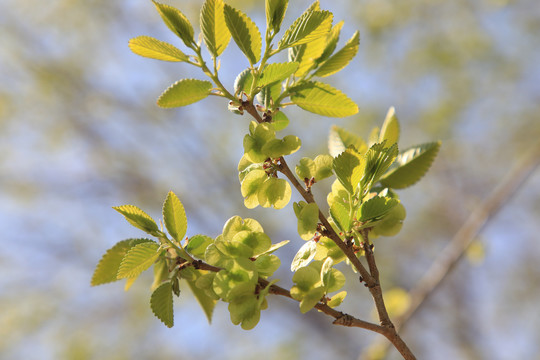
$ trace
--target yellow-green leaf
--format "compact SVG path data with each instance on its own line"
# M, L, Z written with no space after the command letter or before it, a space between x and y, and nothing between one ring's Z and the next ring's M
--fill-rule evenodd
M212 299L211 297L207 295L205 291L201 289L196 286L194 281L187 281L190 288L195 297L199 303L205 314L207 318L209 323L211 323L214 308L216 304L216 300Z
M151 304L151 308L155 316L163 322L166 326L170 328L174 325L173 302L172 289L172 285L170 281L167 281L163 283L153 291L150 302Z
M226 24L235 42L248 59L251 65L256 64L259 60L261 55L262 41L260 31L254 22L245 14L229 5L225 4L224 8L224 12Z
M298 63L294 62L289 62L285 63L272 63L265 67L262 73L257 82L257 86L262 87L275 82L281 81L287 78L295 72L298 68Z
M171 191L168 194L163 206L163 217L165 225L169 233L173 238L179 242L181 242L183 238L186 233L187 227L187 220L184 208L182 204L176 195Z
M343 48L333 55L320 66L317 70L314 75L316 76L323 77L329 76L341 70L348 65L350 61L354 58L358 50L360 40L358 31L356 31L352 38L349 40Z
M147 214L142 210L136 206L132 205L122 205L124 206L112 207L117 211L123 215L129 223L138 228L152 235L156 235L159 231L158 227L154 220Z
M333 14L328 11L316 11L308 9L293 23L285 33L283 37L278 44L278 51L290 47L308 43L327 34L331 26L333 18Z
M333 160L333 168L337 177L340 182L350 194L354 194L363 174L364 166L362 157L351 146Z
M222 0L206 0L202 7L200 15L200 21L201 31L205 43L209 51L213 57L217 57L223 53L229 42L231 37L231 33L227 27L225 20L224 9L224 4Z
M335 157L342 153L347 148L350 146L354 147L358 153L363 154L368 149L367 145L363 139L356 135L351 133L348 131L335 125L333 125L330 131L328 144L329 152L331 156Z
M199 101L207 97L210 93L213 84L209 81L206 81L194 79L184 79L178 81L165 90L158 99L157 103L160 107L169 108L185 106Z
M145 57L165 61L175 62L186 61L188 60L188 56L174 46L170 44L148 36L140 36L130 40L128 46L136 54Z
M132 247L140 243L153 241L149 239L128 239L119 242L116 244L105 253L97 265L91 280L91 285L94 286L113 282L118 280L117 273L123 258Z
M317 62L319 63L326 60L331 56L335 49L339 40L340 33L344 23L345 22L341 21L333 26L327 37L326 42L326 46L321 56L319 57Z
M183 40L186 46L192 48L194 43L194 31L192 26L188 19L184 15L181 11L171 6L164 4L159 3L154 0L152 0L162 18L164 22L170 30Z
M117 276L119 279L124 278L131 278L136 277L149 268L158 258L160 256L159 245L153 241L151 242L144 242L136 245L130 249L124 257L120 265Z
M288 0L266 0L265 5L267 25L268 28L272 29L274 33L278 33L280 31L280 27L285 15L286 10L288 6Z
M394 163L386 173L381 177L380 182L387 187L399 189L405 188L414 184L423 177L430 167L438 152L441 145L441 141L414 146L403 151L398 155Z
M310 112L325 116L334 117L345 117L353 115L358 112L358 107L353 101L340 91L327 84L318 82L307 82L291 89L291 101L303 109Z
M391 145L395 143L398 143L400 134L400 128L399 123L397 117L395 113L395 107L390 107L385 118L385 120L381 128L379 138L379 142L382 142L386 140L386 145Z

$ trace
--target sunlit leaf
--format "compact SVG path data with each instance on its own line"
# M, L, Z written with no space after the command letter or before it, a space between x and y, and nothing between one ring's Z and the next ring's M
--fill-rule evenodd
M154 265L153 270L154 276L154 280L151 286L151 291L153 291L160 285L169 278L169 268L167 262L164 258L160 258ZM128 280L130 279L129 277ZM133 279L135 278L130 278Z
M289 203L292 193L291 188L289 184L286 180L277 178L269 177L262 185L258 193L258 198L259 202L262 207L270 207L272 206L276 209L280 209L284 207Z
M130 224L150 234L154 235L159 232L159 228L153 219L147 214L142 210L136 206L132 205L122 205L124 206L113 207L113 209L117 211L123 215Z
M243 180L241 186L241 192L244 199L244 205L249 209L253 209L259 205L259 200L258 195L263 183L267 178L267 173L263 170L253 170L246 175Z
M327 84L316 82L307 82L291 89L291 101L303 109L310 112L325 116L334 117L345 117L353 115L358 112L358 107L353 101L340 91Z
M341 231L346 232L350 230L352 220L350 216L350 213L349 209L339 202L334 202L330 208L330 214L335 223L340 229Z
M377 220L381 218L385 215L389 213L391 209L399 203L399 200L385 197L376 196L363 203L359 210L358 219L363 222Z
M300 269L308 265L315 256L316 252L316 242L312 240L305 243L298 251L292 261L291 266L291 271L296 272ZM298 282L298 277L301 275L298 275L295 281L293 276L293 281Z
M118 270L123 258L132 247L138 244L146 242L153 242L152 240L140 238L142 239L129 239L121 241L116 244L105 253L97 265L91 280L91 285L94 286L113 282L119 280L117 277Z
M245 14L229 5L225 4L224 8L225 20L228 28L234 40L240 49L246 56L251 64L256 64L259 60L261 55L262 41L259 29L253 21Z
M439 150L441 143L440 141L414 146L409 148L401 152L397 157L394 163L390 168L388 172L381 177L380 181L384 186L397 189L405 188L414 184L422 178L429 169Z
M389 145L396 143L398 143L400 134L400 129L398 120L395 114L395 108L391 107L388 111L384 122L381 128L379 138L379 142L382 142L386 140L386 144Z
M335 49L339 40L340 33L344 23L344 21L340 21L340 22L333 26L326 39L326 46L322 54L317 60L318 63L322 62L326 60L331 56Z
M298 68L299 64L295 62L288 62L286 63L272 63L265 67L260 76L257 83L257 86L262 87L272 83L286 79L294 73Z
M188 60L188 56L184 54L181 50L170 44L148 36L140 36L130 40L128 46L136 54L145 57L164 61L179 62Z
M333 14L328 11L315 11L308 9L297 19L294 22L287 30L278 44L278 50L282 50L292 46L295 46L308 43L318 38L327 34L331 26L333 18Z
M333 160L333 169L337 177L340 182L350 194L354 194L363 174L364 167L363 166L363 158L352 148L348 148Z
M120 265L117 276L119 278L129 278L136 277L144 271L146 270L157 260L161 253L159 250L159 245L154 242L143 242L132 247L125 255Z
M216 300L206 294L207 292L197 287L193 281L187 281L188 284L191 290L205 314L207 318L209 323L211 323L213 312L216 304Z
M159 3L154 0L152 0L157 9L161 16L164 22L171 31L181 38L185 45L189 47L193 47L194 41L194 31L192 26L188 19L184 15L181 11L171 6L164 4Z
M169 108L185 106L199 101L207 97L210 93L213 84L209 81L206 81L194 79L182 79L173 84L161 94L157 101L157 103L160 107Z
M200 19L201 32L205 43L209 51L213 57L217 57L222 54L230 41L231 35L225 21L224 10L224 4L222 0L206 0L201 8Z
M150 302L152 310L155 316L163 322L169 328L173 326L174 324L172 285L170 281L168 281L163 283L153 291Z
M317 225L319 220L319 209L316 203L307 203L302 201L298 203L294 203L294 208L298 221L298 232L300 236L303 240L309 240L314 236L317 229Z
M209 236L203 235L198 234L191 237L184 249L189 253L198 258L203 259L207 247L212 243L213 243L213 239Z
M363 186L370 186L378 181L383 174L387 171L397 157L398 153L397 143L387 148L385 142L381 143L377 143L371 146L364 156L364 175L362 181Z
M335 157L342 153L347 147L352 146L355 148L358 153L363 154L368 148L368 147L364 140L360 137L344 129L334 125L330 131L328 144L329 152L331 156Z
M285 15L288 5L288 0L266 0L265 5L266 15L267 27L273 30L274 33L278 33L280 31L280 27Z
M169 233L173 238L179 242L181 241L186 233L187 227L187 220L184 208L182 204L176 195L171 191L168 194L163 206L163 217L165 225Z
M317 70L314 75L316 76L323 77L329 76L341 70L348 65L350 61L354 58L358 50L360 40L359 39L359 33L360 32L356 31L352 38L348 41L344 47L336 53L323 63L321 65Z
M330 307L334 308L340 305L344 300L347 294L347 292L346 291L342 291L338 293L331 297L330 301L328 301L327 305Z
M277 113L273 114L272 119L272 123L274 127L275 131L280 131L284 129L288 126L290 121L283 111L278 111Z

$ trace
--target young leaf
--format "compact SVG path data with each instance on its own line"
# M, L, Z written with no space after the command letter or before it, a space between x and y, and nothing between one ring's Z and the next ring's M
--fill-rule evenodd
M181 11L171 6L164 4L159 3L154 0L152 0L157 9L161 16L164 22L171 31L181 38L185 45L189 47L189 48L193 48L194 42L194 31L192 26L188 19L184 15Z
M333 157L329 155L318 155L314 160L316 168L315 176L314 176L316 181L320 181L328 177L332 176L333 172Z
M304 267L308 265L315 256L316 252L316 241L308 241L299 249L293 260L291 264L291 272L297 272L297 270ZM299 282L294 280L294 276L292 281Z
M151 308L155 316L163 322L166 326L170 328L174 325L173 312L173 305L172 286L171 281L166 281L154 290L151 296L150 305L151 303Z
M349 212L349 209L345 207L342 203L336 201L331 205L330 209L330 213L331 217L334 221L334 223L338 226L341 231L346 232L350 230L351 224L351 220Z
M326 35L330 29L334 15L328 11L316 11L308 9L289 27L280 41L279 41L277 50L280 51L289 47L295 46L308 43L318 38Z
M158 251L159 245L153 241L151 242L145 242L138 244L130 249L124 257L119 268L117 276L119 278L131 278L136 277L146 270L157 260L161 253Z
M440 141L411 147L401 152L397 157L392 167L381 177L380 181L384 186L397 189L400 189L408 187L414 184L423 177L430 167L439 150L441 143Z
M190 238L186 246L185 245L185 250L189 253L200 259L204 259L205 252L207 247L214 242L213 239L208 236L203 235L195 235Z
M289 240L284 240L276 244L274 244L266 251L262 254L260 255L270 254L274 252L278 249L284 246L290 242Z
M388 111L384 122L381 128L379 138L379 142L382 142L386 140L386 144L390 145L399 142L400 129L398 120L395 114L395 108L391 107Z
M281 263L280 259L274 255L265 254L265 255L258 256L254 263L255 263L259 276L272 276L274 272L278 269Z
M371 146L364 156L365 161L364 174L362 181L362 186L370 186L379 181L380 177L385 173L395 160L398 153L397 143L389 147L385 147L386 143L382 143L378 143Z
M132 52L138 55L149 58L165 61L177 62L186 61L190 58L180 50L172 45L149 36L140 36L130 40L128 44Z
M358 154L354 148L350 147L333 160L333 168L337 177L340 182L350 194L354 194L356 192L356 188L362 178L363 172L363 158Z
M312 69L314 68L319 58L322 54L327 45L327 36L322 36L306 44L296 46L290 49L294 49L297 51L296 58L300 63L299 67L295 74L296 77L302 77Z
M240 49L245 55L252 66L259 61L261 55L262 41L259 29L253 21L245 14L229 5L225 4L224 7L224 11L226 24L234 40Z
M343 48L333 55L320 66L314 75L321 77L326 77L338 72L348 65L350 61L354 58L358 50L360 40L359 39L359 33L357 30L352 37Z
M315 176L316 168L315 162L312 159L305 157L300 160L298 165L295 167L295 171L299 178L303 180L306 179L308 180Z
M288 5L288 0L266 0L265 5L267 25L267 29L268 28L273 30L274 34L280 32L280 27L285 15Z
M331 257L327 257L323 263L321 270L320 276L321 278L321 282L325 287L328 286L330 280L331 272L332 268L334 264L333 260Z
M259 204L263 207L269 207L273 206L275 209L280 209L284 207L289 203L292 193L291 188L289 184L286 180L270 177L262 184L258 193L258 198Z
M213 84L209 81L206 81L194 79L182 79L173 84L161 94L157 101L157 103L160 107L169 108L185 106L199 101L207 97L210 93Z
M353 115L358 112L358 106L349 98L345 94L329 85L323 83L310 81L290 89L291 93L290 100L303 109L310 112L325 116L334 117L345 117Z
M159 232L159 228L153 219L141 209L133 205L122 205L124 206L113 207L113 209L117 211L123 215L130 224L152 235L154 235Z
M117 275L122 260L128 251L135 245L145 242L154 242L149 239L128 239L119 242L116 244L105 253L97 265L91 280L91 285L94 286L113 282L118 280Z
M155 263L153 268L154 276L154 280L151 286L151 291L154 291L160 285L165 281L169 280L169 270L167 262L165 258L161 258ZM131 279L137 279L135 278L128 278L128 282Z
M313 289L306 294L302 299L300 303L300 310L302 314L306 313L314 307L321 299L324 295L325 291L322 287L318 287Z
M338 293L331 297L330 301L328 301L327 305L332 308L334 308L340 305L344 300L347 294L347 292L346 291L342 291Z
M286 79L294 73L298 68L299 64L295 62L289 62L285 63L274 63L270 64L264 68L258 81L257 86L261 87Z
M367 145L363 139L356 135L351 133L348 131L335 125L333 125L330 131L328 144L329 152L331 156L335 157L342 153L347 147L352 146L356 149L358 153L362 154L368 149Z
M284 111L277 111L279 112L273 114L272 117L272 124L274 127L275 131L280 131L286 128L289 124L289 120L287 116L282 112Z
M200 17L201 32L205 43L211 55L215 58L222 54L230 41L231 35L225 21L224 10L224 4L222 0L206 0L203 5L201 10Z
M211 323L214 308L216 304L216 300L207 295L205 291L201 289L196 286L194 281L187 281L188 284L192 292L203 310L204 311L209 323Z
M187 227L187 220L184 208L182 204L176 195L171 191L168 194L163 206L163 217L165 225L169 233L176 241L181 242L183 238L186 233Z
M274 159L284 156L292 154L299 150L301 146L301 140L297 137L293 135L288 135L281 139L273 139L269 141L262 147L261 152L268 157Z
M383 217L395 206L400 202L396 199L376 196L364 202L360 208L358 216L358 220L363 222L370 221L374 221L378 220Z
M247 68L237 75L236 80L235 78L234 86L235 94L239 96L242 91L246 92L249 92L252 87L253 81L253 77L252 72L250 68Z
M335 49L339 40L340 33L344 22L340 20L340 22L333 26L330 32L327 37L326 42L326 46L321 56L317 59L317 63L320 63L326 60L331 56Z
M298 232L300 236L304 240L310 240L314 236L316 231L319 218L319 211L318 207L316 203L306 203L302 201L294 204L295 210L296 215L298 219Z
M244 198L244 205L249 209L253 209L259 205L259 192L263 184L267 178L267 173L263 170L253 170L247 174L242 182L241 187L241 193Z

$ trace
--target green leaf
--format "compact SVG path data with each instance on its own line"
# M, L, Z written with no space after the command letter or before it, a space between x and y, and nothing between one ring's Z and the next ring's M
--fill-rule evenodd
M231 34L225 22L224 9L224 4L222 0L206 0L202 7L200 15L200 26L204 41L211 55L215 58L221 55L227 46L231 38Z
M317 243L317 252L314 260L325 260L328 256L332 258L335 264L345 260L347 256L343 252L337 245L334 241L326 237L322 237Z
M117 211L123 215L130 224L152 235L159 233L159 229L157 225L153 219L147 214L142 210L136 206L132 205L122 205L124 206L113 207L113 209Z
M258 62L260 58L262 45L262 41L259 29L253 21L245 14L225 3L224 10L226 24L234 40L240 49L245 54L251 65L252 65Z
M149 36L140 36L130 40L128 44L132 52L138 55L149 58L165 61L176 62L186 61L190 58L179 49L172 45Z
M160 248L158 244L152 241L153 242L144 242L136 245L130 249L124 257L119 268L117 276L119 278L131 278L136 277L149 268L159 257L162 252L157 250Z
M214 242L214 244L210 244L207 248L205 252L205 259L208 264L219 267L225 267L232 261L229 256L222 253L217 247ZM219 238L220 240L221 235L216 238L216 242Z
M312 159L305 157L300 160L298 165L295 167L295 171L299 178L303 180L307 179L308 180L315 176L316 168L315 162Z
M414 184L422 178L429 169L438 152L441 145L441 141L414 146L403 151L397 156L396 160L387 173L386 173L381 177L380 181L383 185L391 188L400 189L408 187Z
M300 203L294 203L294 207L296 215L298 219L298 232L300 236L303 240L310 240L314 236L317 229L317 225L319 220L319 209L316 203L307 203L303 201L298 202Z
M171 6L164 4L159 3L154 0L152 0L164 22L171 31L181 38L185 45L193 49L194 41L194 31L192 26L188 19L183 15L181 11Z
M182 241L187 229L187 220L184 208L182 204L176 195L171 191L168 194L163 206L163 217L165 225L169 233L173 238L179 242Z
M310 81L290 89L291 93L290 100L303 109L310 112L325 116L334 117L345 117L353 115L358 112L358 106L349 98L345 94L329 85L323 83Z
M332 292L337 291L342 288L345 284L346 279L342 272L334 268L332 268L329 273L327 277L326 290L325 292L329 293Z
M363 158L352 147L347 149L333 160L333 169L337 177L340 182L350 194L354 194L359 183L362 178L364 168L363 165Z
M199 101L207 97L210 93L212 88L212 84L210 81L206 81L194 79L182 79L173 84L163 92L156 102L160 107L169 108L185 106Z
M295 74L296 77L302 77L310 71L315 67L319 58L322 54L327 45L327 36L322 36L308 43L296 46L290 49L294 53L296 52L295 59L301 63L298 69Z
M354 147L358 153L363 154L367 151L368 147L364 140L360 137L344 129L334 125L330 130L328 146L329 146L329 152L331 156L335 157L342 153L347 148L350 146Z
M239 74L237 76L234 83L234 87L235 93L236 95L240 95L242 91L247 93L251 90L253 82L253 78L252 71L250 68L244 70Z
M335 223L341 231L346 232L350 230L351 224L351 219L349 209L339 202L334 202L330 208L330 214Z
M362 180L363 187L369 187L376 183L380 178L389 168L397 157L398 153L397 143L387 148L385 142L381 143L378 143L371 146L364 156L365 161L364 172L364 176Z
M169 268L167 262L164 257L160 259L154 264L153 270L154 276L154 280L151 286L151 291L153 291L160 285L165 281L169 280Z
M340 20L340 22L333 26L330 32L327 37L326 46L321 56L317 59L317 63L320 63L326 60L331 56L335 49L339 40L340 33L344 22Z
M236 325L241 324L241 327L245 330L250 330L256 326L260 319L260 308L259 303L255 295L255 285L251 284L241 284L231 291L231 300L228 307L230 314L231 322Z
M276 209L280 209L284 207L289 203L292 193L291 188L289 184L286 180L270 177L263 183L258 193L258 198L259 204L263 207L270 207L272 206Z
M291 271L296 272L295 276L297 276L297 280L296 281L293 275L293 281L300 282L298 273L298 270L308 265L315 256L316 252L316 242L311 240L303 245L298 251L292 261L291 266Z
M300 309L301 313L305 314L306 313L314 307L321 299L324 295L324 289L319 287L312 290L307 293L302 299L300 303Z
M206 294L206 291L201 289L196 286L194 281L187 281L188 284L192 292L199 303L205 314L207 318L209 323L211 323L214 308L216 304L216 300Z
M376 196L363 203L359 210L358 216L358 220L363 222L370 221L376 221L380 219L390 212L391 209L399 203L399 200L393 198L389 198L385 197Z
M266 0L265 5L266 14L267 28L272 29L273 33L277 33L280 31L280 27L284 18L288 5L288 0Z
M270 254L274 252L278 249L284 246L290 242L289 240L284 240L276 244L274 244L266 251L262 254L260 255L269 254Z
M302 292L306 292L315 287L320 285L320 268L318 272L318 270L311 266L303 266L298 268L292 278L292 280L296 285L297 288ZM302 247L308 247L308 244L311 243L316 244L312 241L307 243ZM300 300L298 298L294 297L296 300ZM311 254L311 252L308 253Z
M293 135L288 135L281 139L273 139L264 144L261 150L262 153L268 157L274 159L284 156L292 154L299 150L301 146L301 140L297 137Z
M277 50L280 51L289 47L308 43L320 37L324 36L329 32L333 18L333 14L328 11L316 11L308 9L297 19L294 22L285 33L281 40L279 41Z
M315 176L314 176L316 181L320 181L324 179L333 175L333 157L329 155L318 155L314 160L316 168Z
M253 170L246 175L242 182L241 187L241 193L244 198L244 205L249 209L253 209L259 205L259 192L268 176L264 170Z
M257 258L254 263L256 265L259 276L266 276L264 277L272 276L275 271L280 267L281 263L280 259L274 255L265 254L258 257Z
M242 244L250 249L250 253L247 257L251 258L261 254L268 250L271 246L271 241L269 237L262 232L255 232L247 230L243 230L235 234L233 238L229 243L236 244Z
M116 244L105 253L97 265L91 280L91 285L94 286L113 282L119 280L117 277L118 270L123 258L132 247L138 244L146 242L154 242L149 239L128 239L119 242Z
M360 41L359 37L359 33L360 32L356 31L352 38L349 40L343 48L333 55L320 66L317 70L314 75L321 77L326 77L338 72L348 65L357 53Z
M295 62L289 62L285 63L272 63L265 67L261 74L257 83L257 86L262 87L275 82L279 82L285 80L295 72L298 68L299 64Z
M347 292L346 291L342 291L338 293L331 297L330 301L328 301L327 305L332 308L334 308L340 305L344 300L347 294Z
M398 143L400 134L400 129L398 120L395 114L395 108L391 107L388 111L384 122L380 131L379 140L381 143L386 140L386 144L391 145L395 143Z
M170 281L168 281L163 283L153 291L152 295L150 300L151 308L155 316L163 322L167 327L171 328L174 324L173 302L172 289L172 285Z
M231 241L238 232L246 230L254 232L264 232L264 231L260 223L253 219L249 218L243 219L239 216L233 216L224 225L222 233L223 237L226 241Z
M193 236L189 239L185 248L186 251L196 257L202 259L204 259L206 249L209 245L213 243L213 239L209 236L203 235L198 234Z
M289 120L287 116L282 111L278 111L278 112L273 114L272 119L272 124L274 127L275 131L280 131L286 128L289 124Z
M263 162L269 157L262 152L263 146L269 141L275 138L275 131L273 127L270 123L257 123L253 121L250 126L250 134L245 135L243 142L244 151L247 159L253 163L258 163Z
M321 268L320 279L321 277L321 282L325 287L328 286L330 279L331 275L331 271L334 264L333 260L331 257L327 257L324 261L322 266Z

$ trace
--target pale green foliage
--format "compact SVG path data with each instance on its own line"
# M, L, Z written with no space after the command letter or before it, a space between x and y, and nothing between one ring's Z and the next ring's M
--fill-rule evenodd
M140 36L129 40L129 48L136 54L141 56L164 61L179 62L186 61L190 58L180 50L172 45L148 36Z
M209 80L181 79L164 91L157 102L160 107L169 108L189 105L212 95L228 98L228 110L240 115L247 113L253 117L243 141L244 153L238 164L240 187L245 206L282 209L290 202L293 185L306 199L293 204L299 238L306 240L296 254L291 264L293 286L289 295L299 302L300 311L304 313L315 307L322 309L339 306L346 296L345 290L330 296L345 285L345 275L334 267L344 261L350 266L354 256L363 256L366 243L378 236L393 236L400 231L407 213L393 189L410 186L424 175L437 153L440 142L415 146L399 153L400 126L393 107L388 112L380 130L375 127L366 140L340 127L332 126L329 139L329 154L318 154L314 158L302 157L295 169L298 182L283 158L298 151L302 144L299 137L291 134L279 138L276 134L291 122L282 109L293 104L312 113L332 117L344 117L356 114L359 108L348 96L326 83L313 81L312 77L327 77L345 68L358 52L360 39L358 31L336 53L343 22L333 25L333 14L320 8L320 1L315 1L285 32L274 49L275 37L281 27L288 5L287 0L265 0L266 28L264 39L254 21L245 14L220 0L205 0L200 13L201 37L212 58L212 70L207 66L190 22L179 9L153 1L165 23L193 53L187 54L172 45L147 36L133 38L129 44L132 51L142 56L165 61L184 62L200 68ZM222 233L215 237L199 234L185 238L188 227L185 209L177 196L170 191L163 205L163 220L167 235L149 215L133 205L115 207L132 225L157 238L157 242L147 239L131 239L120 242L105 254L96 268L91 283L96 286L126 277L126 291L141 273L153 266L154 278L150 303L152 311L168 328L173 325L173 294L180 295L180 282L186 282L210 322L217 300L227 301L231 322L247 330L256 326L263 310L267 308L266 295L287 291L274 285L278 280L268 280L281 265L281 260L273 252L287 244L288 240L273 244L259 222L253 219L233 216L224 224ZM222 55L232 38L250 64L236 78L231 92L220 82L218 57ZM311 193L318 182L336 175L328 196L329 213L324 216ZM288 48L288 62L270 63L270 58ZM352 253L344 253L343 246L351 247Z

